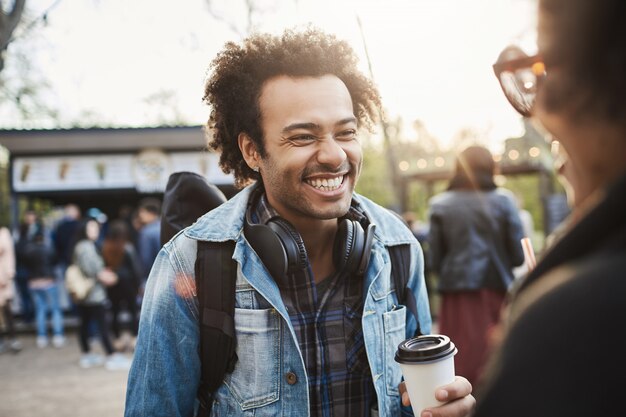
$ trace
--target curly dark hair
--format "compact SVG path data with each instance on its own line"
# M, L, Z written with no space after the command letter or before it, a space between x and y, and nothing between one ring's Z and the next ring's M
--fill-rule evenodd
M626 14L626 2L622 0L540 0L540 12L549 19L550 26L545 28L552 40L543 53L548 72L552 66L560 71L559 77L547 77L545 83L545 104L549 110L557 110L566 109L572 118L584 117L588 116L601 119L626 129L626 26L623 21Z
M205 85L204 102L212 106L207 128L211 135L208 146L221 153L219 164L225 173L234 172L236 186L242 187L252 180L257 180L261 177L247 166L238 146L238 135L242 132L247 133L255 144L261 157L266 157L261 124L261 116L258 102L264 82L276 76L283 75L298 77L315 77L331 74L342 80L351 95L354 111L360 126L371 128L377 119L380 103L380 96L374 84L357 69L357 57L348 43L317 29L310 27L303 31L287 30L283 35L257 34L245 39L241 46L230 41L211 63L209 70L213 71Z

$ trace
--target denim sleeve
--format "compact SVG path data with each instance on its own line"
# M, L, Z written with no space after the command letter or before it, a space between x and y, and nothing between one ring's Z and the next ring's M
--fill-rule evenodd
M425 283L424 268L424 262L423 253L420 245L416 241L413 246L416 249L412 251L412 255L410 273L411 274L408 285L414 296L416 304L418 317L416 318L407 310L406 332L408 337L412 337L417 326L416 319L419 320L419 329L421 334L429 334L431 330L432 321L430 312L429 301Z
M401 416L404 417L413 417L414 415L413 411L411 407L412 406L401 406Z
M147 282L142 308L137 345L132 366L129 374L125 410L125 417L141 416L193 416L200 376L200 362L198 352L199 337L194 279L191 271L185 271L177 257L168 252L168 248L163 248L156 259L154 267Z
M407 309L406 330L406 338L414 336L416 325L416 319L419 320L419 329L421 334L430 334L432 323L430 312L428 296L425 283L423 252L419 243L415 243L415 249L412 253L411 266L410 270L411 276L408 285L412 291L416 300L418 317L416 318ZM411 406L406 406L400 405L400 415L403 417L410 417L414 416Z

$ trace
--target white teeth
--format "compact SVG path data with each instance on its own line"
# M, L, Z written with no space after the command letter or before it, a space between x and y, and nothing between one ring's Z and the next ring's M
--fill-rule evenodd
M305 180L308 184L315 188L326 191L332 191L340 187L343 180L343 176L333 178L329 179L311 179Z

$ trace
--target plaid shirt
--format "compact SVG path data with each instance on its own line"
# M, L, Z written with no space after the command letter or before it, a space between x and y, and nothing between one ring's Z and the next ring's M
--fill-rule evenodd
M353 416L357 417L370 416L370 409L377 401L365 349L361 320L364 302L363 297L362 279L347 275L339 271L328 277L316 285L310 265L307 260L307 269L287 276L287 284L280 291L298 339L299 346L303 356L308 378L311 416L324 417ZM259 199L254 212L256 219L261 223L266 223L269 219L278 215L263 196ZM352 206L347 216L355 220L366 221L365 216Z

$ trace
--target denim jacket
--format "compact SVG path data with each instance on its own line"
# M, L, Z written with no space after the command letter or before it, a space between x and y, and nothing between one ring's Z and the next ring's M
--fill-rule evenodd
M147 282L136 351L128 382L125 416L192 416L199 405L196 399L200 376L198 308L194 282L194 266L198 240L236 242L233 258L238 263L235 320L238 359L233 372L226 375L222 386L215 392L211 416L309 416L307 375L296 337L277 285L243 235L243 222L251 187L247 187L230 200L203 216L194 224L181 232L165 245L158 255ZM395 216L366 198L354 195L370 220L377 226L369 265L364 277L365 297L362 321L367 354L377 395L379 416L400 416L399 386L402 372L393 357L399 343L416 331L416 321L404 306L399 305L390 278L391 262L386 246L408 243L413 247L408 285L416 296L421 332L430 332L431 321L423 275L423 259L421 249L409 229Z
M432 267L439 275L439 291L475 290L485 287L487 282L498 282L502 291L510 286L514 278L512 268L522 264L525 259L520 241L525 236L513 194L505 189L496 189L491 191L479 191L461 190L447 191L432 198L430 202L430 225L429 238ZM494 264L494 258L498 258L504 267L506 275L502 276ZM502 248L499 255L495 251L496 246Z

